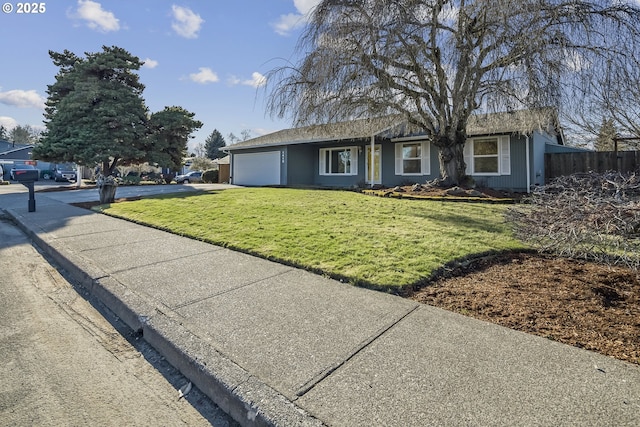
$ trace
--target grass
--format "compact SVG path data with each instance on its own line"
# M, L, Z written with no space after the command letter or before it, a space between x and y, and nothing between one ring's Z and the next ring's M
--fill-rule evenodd
M195 195L171 195L103 206L103 212L200 240L242 251L328 275L358 285L393 291L419 283L448 262L483 253L523 248L523 244L514 238L503 218L505 205L402 200L365 196L356 192L266 188L232 189Z

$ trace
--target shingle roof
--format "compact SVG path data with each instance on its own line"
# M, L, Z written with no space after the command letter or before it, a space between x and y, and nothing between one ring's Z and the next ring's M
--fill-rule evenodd
M287 129L282 130L225 147L225 151L232 151L253 148L333 141L355 140L369 138L373 135L391 138L423 134L425 132L408 125L400 114L381 117ZM551 109L542 109L538 110L521 110L512 112L475 115L470 118L466 131L469 136L503 133L528 133L540 129L548 131L554 131L558 128L554 113Z
M230 150L285 145L331 141L350 140L368 138L374 135L378 135L394 127L402 124L403 120L398 116L383 116L385 117L372 118L318 125L287 129L282 130L225 147L225 151Z
M526 134L538 130L554 133L559 131L559 125L556 112L550 108L543 108L535 110L519 110L508 112L472 115L467 124L467 132L468 136L504 133L519 133Z
M3 140L0 140L0 153L4 153L12 151L19 150L26 148L33 147L33 145L15 143Z

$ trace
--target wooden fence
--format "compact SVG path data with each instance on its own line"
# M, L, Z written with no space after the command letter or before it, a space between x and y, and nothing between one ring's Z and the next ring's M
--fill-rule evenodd
M638 171L640 168L640 151L597 151L593 152L545 153L545 182L560 176L570 175L574 173L589 172L595 172L602 173L613 170L619 171L625 173Z

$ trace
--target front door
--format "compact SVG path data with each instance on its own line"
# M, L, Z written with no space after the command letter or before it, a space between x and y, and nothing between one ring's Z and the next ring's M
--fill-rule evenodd
M371 152L371 146L367 144L366 149L366 182L368 184L381 184L381 145L374 145L374 156L372 160ZM373 167L372 165L372 161L373 159Z

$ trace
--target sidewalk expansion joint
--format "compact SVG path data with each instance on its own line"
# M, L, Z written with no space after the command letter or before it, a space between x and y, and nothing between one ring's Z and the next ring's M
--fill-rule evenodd
M174 306L173 309L176 310L183 308L190 305L198 303L221 296L222 295L242 289L276 277L281 276L294 270L293 268L281 272L247 283L236 286L228 289L222 290L213 294L200 298L188 301Z
M303 385L296 392L296 397L294 401L303 396L334 372L343 366L379 338L392 328L414 312L420 307L420 305L416 305L406 312L406 313L389 324L381 328L375 333L361 343L342 360L330 366Z
M85 237L97 235L106 234L115 230L101 230L103 231L90 232L72 235L58 236L54 238L63 243L65 240L72 239L79 237ZM122 246L122 243L113 243L113 244L101 246L100 247L83 249L78 252L86 252L94 250L99 250L111 248L118 248ZM145 238L137 240L136 239L136 243L141 243L152 242L157 240L161 240L161 237L154 237L152 238ZM48 233L54 233L53 231Z
M192 254L188 254L180 257L172 258L164 260L157 261L146 264L139 265L119 270L114 271L110 273L112 275L125 272L131 271L142 268L149 267L165 263L171 261L183 260L192 257L206 254L218 251L218 249L209 250ZM93 248L88 250L83 252L94 250Z

